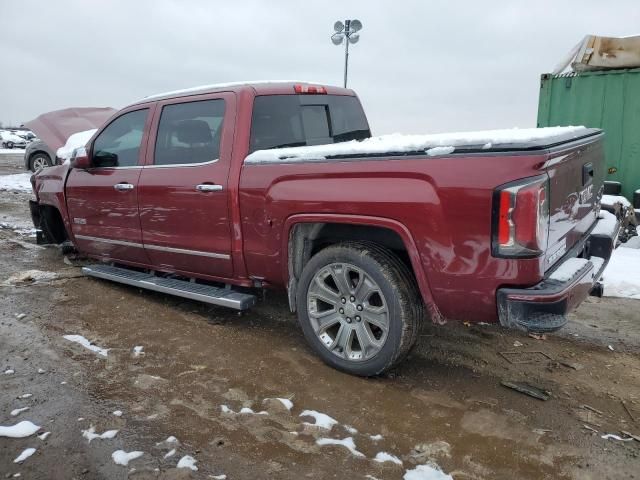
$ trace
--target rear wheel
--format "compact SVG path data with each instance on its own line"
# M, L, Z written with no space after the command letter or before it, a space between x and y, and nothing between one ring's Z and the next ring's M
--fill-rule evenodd
M15 144L11 141L7 141L5 144L6 148L11 149L13 149L14 145Z
M37 153L31 157L30 162L30 171L36 172L42 169L53 165L48 155L41 153Z
M345 242L322 250L314 256L304 268L297 293L298 318L306 338L319 356L328 364L338 369L355 375L368 376L378 375L400 362L407 354L415 342L419 325L424 313L423 305L414 279L407 267L391 252L374 244L355 242Z

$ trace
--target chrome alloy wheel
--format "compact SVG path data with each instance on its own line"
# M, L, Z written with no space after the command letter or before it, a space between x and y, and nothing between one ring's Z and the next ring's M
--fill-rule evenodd
M310 283L307 294L307 309L312 328L323 345L336 356L352 361L363 361L373 358L382 348L388 336L390 319L389 308L380 287L363 269L347 263L331 263L317 272Z

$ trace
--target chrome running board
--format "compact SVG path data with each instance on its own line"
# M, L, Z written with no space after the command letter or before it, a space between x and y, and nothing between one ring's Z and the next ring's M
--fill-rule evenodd
M212 304L227 307L238 310L245 310L255 305L257 296L235 291L229 288L220 288L188 281L156 276L151 274L104 264L97 264L83 267L82 271L85 275L108 280L158 292L164 293Z

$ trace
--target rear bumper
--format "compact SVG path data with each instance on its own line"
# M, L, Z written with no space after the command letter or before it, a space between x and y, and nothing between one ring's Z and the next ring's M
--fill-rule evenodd
M500 288L497 293L497 304L500 323L505 327L522 329L539 333L555 331L567 324L566 315L577 307L581 302L585 300L592 290L601 291L597 287L603 271L608 263L615 246L619 229L619 223L615 228L608 232L589 235L561 261L557 267L547 275L543 281L531 287L525 288Z

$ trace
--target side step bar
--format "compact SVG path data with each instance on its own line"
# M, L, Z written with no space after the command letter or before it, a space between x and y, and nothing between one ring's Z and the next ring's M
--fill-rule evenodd
M161 277L150 274L104 264L97 264L83 267L82 271L85 275L117 282L141 288L182 297L207 303L232 308L238 310L245 310L255 305L257 296L231 290L227 288L220 288L196 283L184 280Z

